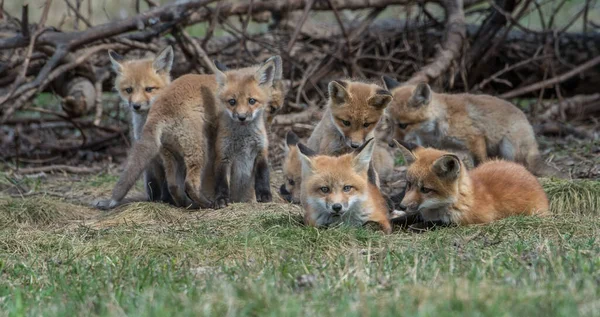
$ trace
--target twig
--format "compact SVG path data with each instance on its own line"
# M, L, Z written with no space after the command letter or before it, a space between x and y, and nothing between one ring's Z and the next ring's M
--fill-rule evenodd
M303 14L288 44L286 50L289 54L290 53L303 25L305 23L309 13L315 1L316 0L307 0L309 1L305 7L304 10Z
M17 173L21 175L41 173L42 172L46 173L51 172L63 172L75 174L86 174L97 173L102 171L102 167L98 166L92 167L83 167L64 165L51 165L47 166L35 167L23 168L17 169Z

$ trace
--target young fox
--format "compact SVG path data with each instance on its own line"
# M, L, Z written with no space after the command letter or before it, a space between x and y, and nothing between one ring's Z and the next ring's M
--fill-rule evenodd
M281 59L278 55L267 60L256 72L246 68L238 71L228 71L224 73L215 68L216 79L219 89L216 98L224 110L219 114L216 144L215 172L216 184L216 199L214 207L219 208L225 207L230 201L237 202L246 202L256 200L260 202L270 202L272 199L268 158L268 139L265 126L264 115L265 108L270 102L272 95L274 78L281 70Z
M115 187L110 200L97 202L96 206L101 209L112 208L122 200L146 166L159 154L164 164L169 191L178 206L198 206L204 208L212 206L212 202L207 199L201 186L201 179L214 173L209 161L215 157L213 145L217 137L218 120L222 117L220 113L229 112L237 103L232 101L231 93L248 100L240 99L240 105L253 102L260 104L268 103L270 91L262 82L271 80L274 69L273 62L266 62L252 75L230 71L225 74L219 72L215 75L184 75L176 80L156 98L150 110L140 139L134 144L125 169ZM242 114L238 111L236 117L241 123ZM228 106L230 110L223 110ZM220 140L226 140L221 136ZM209 186L214 184L203 184Z
M142 130L146 121L153 100L157 94L170 84L171 80L170 73L173 63L173 48L169 46L164 49L153 59L125 60L122 56L111 50L109 56L113 69L116 74L115 87L123 103L131 109L132 135L132 143L140 139L142 134ZM148 166L144 172L144 183L147 196L150 201L158 200L173 203L166 184L164 168L158 156Z
M370 221L378 223L385 233L391 233L388 205L378 188L368 180L368 171L375 145L374 141L368 141L358 154L350 153L338 157L322 156L309 157L302 153L303 145L298 145L302 166L302 175L301 200L305 213L304 217L306 225L315 226L326 226L342 222L347 224L360 226Z
M265 118L267 121L267 126L270 126L274 118L279 111L283 106L285 100L285 96L287 92L284 85L283 80L283 68L281 58L277 58L279 59L274 60L276 69L275 74L273 81L271 95L271 99L265 108ZM226 66L215 59L214 63L217 69L223 72L230 70ZM248 68L239 69L239 71L247 71L252 72L256 71L256 67L246 67Z
M387 110L395 126L395 138L434 148L452 150L468 150L476 166L491 157L497 157L523 164L536 175L547 174L559 175L558 171L553 171L541 158L532 128L523 112L509 102L487 95L455 94L435 94L427 84L420 84L416 86L401 85L394 79L384 76L383 80L386 86L393 94L394 100Z
M549 206L547 197L537 178L528 171L522 165L512 162L500 160L494 160L483 163L471 171L467 171L459 158L454 154L430 148L424 148L414 144L395 141L402 153L408 165L406 193L401 203L407 210L407 214L418 212L423 220L427 222L440 222L444 224L453 224L464 225L490 222L514 215L538 215L543 216L547 214Z
M300 141L297 135L293 131L288 131L286 135L286 153L283 164L284 183L280 188L280 195L286 200L295 204L300 204L300 191L302 179L301 164L298 147ZM379 176L389 175L393 172L394 162L393 158L387 150L375 144L372 160L372 164L373 168L369 169L369 181L379 187ZM304 154L310 157L309 153L315 156L317 153L306 147ZM385 179L385 177L380 178Z

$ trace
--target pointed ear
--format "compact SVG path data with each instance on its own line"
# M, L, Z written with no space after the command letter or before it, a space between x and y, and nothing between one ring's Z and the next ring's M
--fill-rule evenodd
M331 81L328 86L329 96L332 101L332 105L336 106L337 105L342 104L346 102L349 96L348 92L346 89L346 82Z
M389 91L391 91L395 88L400 86L402 84L396 80L388 76L384 75L383 77L382 75L382 80L386 89Z
M458 178L461 168L460 159L456 155L450 154L446 154L436 160L433 164L433 170L436 174L436 175L442 179L449 180L455 180Z
M279 55L275 55L268 59L267 62L271 60L274 64L275 69L274 70L274 76L273 80L275 81L282 80L282 74L283 70L282 61L281 57Z
M275 63L272 56L260 66L255 75L255 78L259 85L263 86L271 87L275 76Z
M353 169L358 173L366 171L369 167L376 142L372 138L367 141L353 159Z
M215 62L217 61L213 61L213 73L214 71L216 81L219 87L221 87L225 85L227 81L227 77L218 67Z
M417 159L413 151L421 147L412 143L402 142L404 141L398 141L394 139L396 146L400 149L401 153L403 156L407 166L410 165L416 161Z
M299 151L298 154L299 155L302 167L302 177L308 176L313 174L315 169L314 163L313 162L310 157L302 153L302 151Z
M410 100L409 103L412 107L418 108L419 107L428 105L431 101L432 93L431 89L429 85L425 83L419 83L415 88L412 95Z
M373 107L379 110L385 109L389 104L392 100L392 96L390 92L386 90L381 89L376 92L376 94L370 97L367 102L369 106Z
M288 147L291 146L297 145L299 142L299 138L293 131L289 130L286 134L286 144Z
M124 57L112 50L108 51L109 58L111 62L113 70L119 75L122 71L122 67L121 63L124 59Z
M216 68L221 71L224 72L228 70L228 67L219 61L217 60L213 60L213 62Z
M158 73L164 73L169 74L173 66L174 54L172 46L168 46L162 50L155 58L153 62L153 66L154 70Z
M302 153L304 155L308 157L313 157L317 155L317 152L311 149L307 146L302 143L297 143L297 146L301 154Z

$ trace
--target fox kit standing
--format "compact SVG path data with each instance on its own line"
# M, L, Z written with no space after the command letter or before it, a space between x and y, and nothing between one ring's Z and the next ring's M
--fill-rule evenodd
M386 201L377 187L368 180L368 170L375 145L373 141L368 142L359 153L346 154L338 157L326 156L309 157L302 153L303 144L299 144L302 167L302 178L301 197L302 205L305 211L304 219L306 224L312 226L326 226L336 224L340 222L351 225L360 226L370 221L378 223L385 233L391 233L388 206Z
M491 157L498 157L523 164L532 172L538 175L546 173L557 174L541 158L532 128L523 112L509 102L487 95L455 94L435 94L427 84L420 84L416 86L406 85L402 86L394 79L384 76L383 80L395 98L387 110L394 124L397 139L413 142L423 146L452 150L469 150L476 166Z
M215 208L225 207L230 201L237 202L247 202L255 200L262 202L270 202L272 198L270 187L270 176L268 158L268 140L265 127L264 112L272 97L273 81L281 66L281 59L278 55L269 59L254 71L250 72L246 69L222 72L215 68L216 79L219 88L216 98L221 110L218 120L218 128L216 140L215 179L216 185L215 189L216 195Z
M444 224L456 224L461 225L487 223L515 215L546 215L549 208L547 196L536 178L521 165L513 162L498 160L488 161L480 165L471 171L467 171L459 158L454 154L430 148L424 148L413 144L396 142L409 166L407 172L407 188L401 204L405 206L408 213L420 213L422 219L428 222L440 222Z
M173 52L172 47L168 46L159 53L154 59L126 60L114 51L109 51L109 57L116 75L115 87L123 103L131 109L132 135L132 144L140 139L153 99L165 88L171 83L170 73L173 63ZM159 200L172 203L172 199L166 186L164 167L157 156L148 166L144 172L144 183L147 196L150 201Z

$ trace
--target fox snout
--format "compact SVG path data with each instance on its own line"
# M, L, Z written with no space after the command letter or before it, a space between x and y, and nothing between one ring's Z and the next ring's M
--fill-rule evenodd
M399 206L401 210L405 210L409 212L414 212L418 211L419 207L419 203L417 202L408 202L402 201Z
M354 149L356 149L363 145L364 144L364 140L354 140L350 138L346 138L346 144L350 147Z
M344 204L335 202L329 205L330 213L335 216L339 216L346 212L347 210L347 206L344 206Z
M285 184L282 184L280 188L280 194L286 201L291 202L292 202L292 197L291 193L287 190Z

